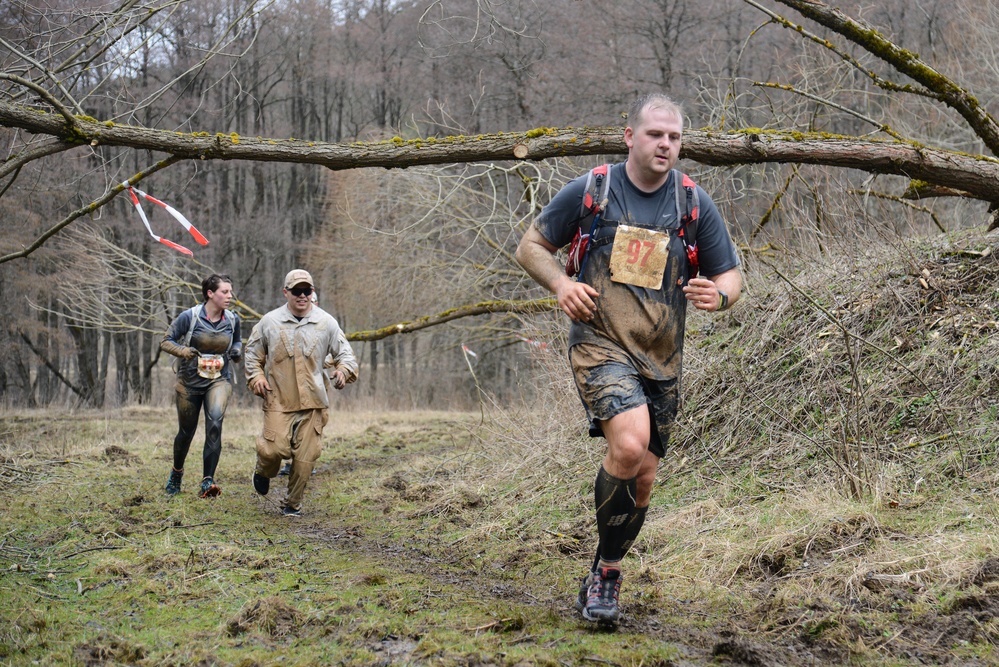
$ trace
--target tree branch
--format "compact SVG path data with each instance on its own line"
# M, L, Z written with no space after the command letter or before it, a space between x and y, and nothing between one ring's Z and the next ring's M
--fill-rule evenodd
M400 138L374 142L329 143L296 139L281 140L232 134L182 133L111 123L78 116L76 126L69 129L58 115L0 102L0 126L17 127L33 133L49 135L75 145L93 142L170 153L172 160L199 159L244 160L314 164L337 170L371 167L400 168L423 165L498 160L540 160L552 157L623 154L627 152L621 128L538 128L530 131L404 140ZM894 174L960 190L978 199L999 203L999 159L970 155L898 140L886 140L804 132L747 130L723 132L686 130L680 157L715 166L773 163L813 164L855 169L880 174Z
M908 76L939 96L941 101L957 111L982 140L993 154L999 155L999 125L975 97L936 70L912 52L898 46L871 27L863 25L834 8L816 0L776 0L822 25L842 35L890 65L899 72Z
M894 202L926 214L931 218L937 228L942 234L946 234L947 231L933 210L925 206L920 206L914 203L904 196L898 196L880 192L850 189L849 192L859 196L872 196Z
M10 173L18 171L22 167L30 162L43 157L77 147L57 139L53 139L45 142L22 154L16 154L7 159L0 167L0 178L6 177Z
M931 91L916 88L907 84L899 84L885 79L872 70L866 67L858 60L829 41L807 30L802 26L794 23L753 0L743 0L748 4L771 17L774 22L797 33L830 51L874 82L879 88L888 91L908 93L939 100L939 95Z
M791 92L860 119L876 127L881 131L899 141L907 141L904 137L887 125L855 110L822 97L796 88L790 85L771 82L754 82L752 85L783 90Z
M37 348L26 334L20 331L20 336L29 348L55 376L79 397L85 399L84 393L59 371L45 355Z
M461 318L499 312L530 314L551 311L557 308L557 301L551 297L528 301L493 301L458 307L433 315L425 316L413 321L404 322L374 330L354 332L345 336L350 341L371 341L383 339L392 335L408 333Z
M85 214L92 213L110 201L119 193L125 189L124 184L117 184L102 196L89 204L75 211L40 236L30 245L20 251L0 256L0 264L19 258L26 257L43 245L45 241ZM179 157L171 156L142 171L128 179L127 183L134 185L146 177L180 161Z
M15 75L0 72L0 79L10 81L32 90L36 93L53 107L62 115L66 122L68 128L72 128L76 123L76 119L65 106L46 89L31 81Z

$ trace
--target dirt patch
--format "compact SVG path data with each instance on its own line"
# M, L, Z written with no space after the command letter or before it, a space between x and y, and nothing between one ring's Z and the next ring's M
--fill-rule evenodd
M76 645L73 649L73 656L74 662L88 667L112 664L131 664L143 659L147 655L144 649L119 639L101 636L91 641Z
M737 664L755 667L766 667L788 664L787 657L772 647L753 641L738 637L724 638L712 647L712 656L716 659L723 659Z
M999 581L999 558L994 557L985 560L971 578L971 584L978 586L982 586L994 582Z
M410 661L413 653L418 646L418 642L412 639L391 634L369 647L378 657L373 665L403 665L412 664Z
M103 451L101 457L109 463L113 465L120 465L124 466L141 464L141 459L134 455L124 448L116 445L108 445Z
M258 631L272 638L279 638L295 635L303 621L303 615L295 608L279 597L272 596L261 600L248 602L237 616L226 624L226 631L231 637L253 631Z

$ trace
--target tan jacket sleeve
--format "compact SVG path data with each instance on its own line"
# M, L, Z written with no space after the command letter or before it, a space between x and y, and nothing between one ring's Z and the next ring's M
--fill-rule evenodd
M248 387L259 376L263 376L267 353L266 343L262 334L262 330L266 325L265 320L261 320L253 328L243 351L244 371Z

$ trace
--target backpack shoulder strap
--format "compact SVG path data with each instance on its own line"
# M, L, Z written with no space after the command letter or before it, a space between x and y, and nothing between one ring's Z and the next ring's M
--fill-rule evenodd
M610 182L610 164L606 163L593 168L589 171L585 185L581 208L580 217L585 218L591 213L600 213L606 205Z
M223 313L226 320L231 330L230 340L226 350L227 354L232 347L234 341L235 331L235 314L228 309L224 309Z
M189 346L196 324L204 307L203 304L199 304L189 309L191 315L190 324L184 340L184 345L185 347Z
M699 207L699 198L696 183L686 174L674 169L672 173L674 177L677 213L680 218L680 225L678 234L682 241L687 254L689 266L689 277L696 277L699 271L699 256L696 238L697 234Z
M610 184L610 177L611 165L605 163L589 171L585 182L580 214L576 223L578 227L568 250L566 262L566 273L571 277L576 275L578 281L581 277L592 237L598 226L601 214L606 206ZM584 234L583 226L588 219L590 223L589 228Z
M675 187L676 205L677 212L680 217L680 233L688 245L696 245L696 234L699 209L699 197L696 184L687 174L674 170L674 178L679 180L679 187Z

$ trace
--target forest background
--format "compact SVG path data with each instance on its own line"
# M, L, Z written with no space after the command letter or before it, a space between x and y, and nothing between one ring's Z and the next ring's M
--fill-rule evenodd
M37 3L15 0L0 7L0 101L51 107L52 94L81 118L192 135L294 139L364 146L564 127L622 127L626 106L640 93L666 90L684 104L689 126L710 132L786 130L858 137L899 138L963 154L980 155L987 143L937 98L912 93L911 81L882 86L877 57L820 26L789 30L773 9L748 0L635 0L625 3L552 1L214 0ZM4 157L0 205L0 402L8 406L164 404L171 396L170 370L157 345L172 318L200 298L199 279L212 272L231 274L247 336L256 317L281 303L281 278L292 267L305 267L316 277L322 305L339 319L362 361L361 380L341 400L395 408L471 408L484 388L497 402L534 401L539 350L561 350L564 322L554 314L492 313L396 336L390 327L464 306L544 297L511 258L517 241L538 210L566 180L606 158L598 156L520 162L487 160L394 169L335 170L290 161L178 160L136 184L185 214L212 242L189 258L151 240L126 194L107 198L106 206L86 207L163 157L154 151L94 143L69 151L40 146L29 160L29 134L11 123L0 129ZM988 224L990 208L982 197L904 198L912 182L857 169L775 163L714 166L686 159L681 164L713 197L726 217L748 270L773 263L806 271L820 257L855 256L862 247ZM997 90L995 42L999 13L993 3L885 0L841 5L843 11L957 80L987 109ZM146 204L154 232L187 245L190 240L165 212ZM30 253L14 258L59 221L74 220Z

